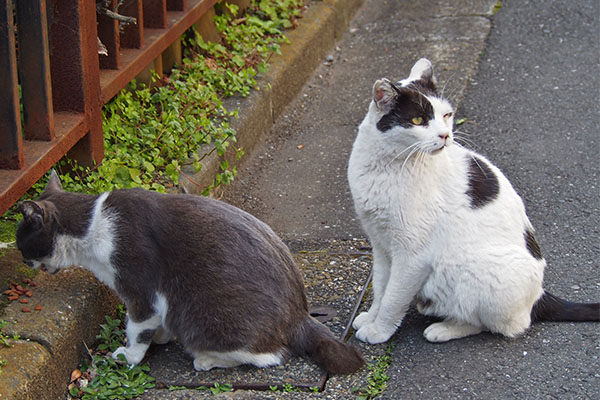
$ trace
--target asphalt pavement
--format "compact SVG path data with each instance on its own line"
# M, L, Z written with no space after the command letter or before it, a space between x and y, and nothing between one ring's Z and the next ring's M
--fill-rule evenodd
M578 301L600 301L599 232L600 218L599 167L598 162L600 114L600 46L599 3L595 0L573 1L435 1L425 2L366 0L340 42L308 81L293 104L277 120L262 146L247 158L235 184L226 191L224 198L269 223L295 249L301 249L308 240L319 243L365 237L354 215L346 178L347 161L357 128L366 111L373 82L383 76L394 80L406 77L411 65L420 57L428 57L433 63L439 86L458 109L457 119L466 118L466 122L457 128L475 151L482 153L503 170L524 199L539 242L548 263L544 287L560 297ZM422 331L432 320L412 312L391 340L394 345L387 389L380 397L389 399L434 398L538 399L543 398L572 399L600 398L600 324L538 323L523 336L512 340L487 333L443 344L430 344L422 336ZM330 387L325 393L336 398L345 398Z

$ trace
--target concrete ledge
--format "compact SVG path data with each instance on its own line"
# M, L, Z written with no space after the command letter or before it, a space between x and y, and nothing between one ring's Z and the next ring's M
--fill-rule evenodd
M60 393L64 394L64 377L57 375L52 367L51 354L40 344L34 342L16 341L9 347L0 347L0 360L5 361L0 378L0 399L14 399L33 400L45 398L53 393L56 394L52 398L57 398ZM63 386L62 392L55 390L58 384Z
M36 286L31 288L32 297L24 297L29 301L26 305L15 301L8 305L0 318L9 323L3 330L7 336L19 335L20 339L10 348L0 347L0 359L7 361L0 374L0 399L58 399L64 397L71 371L79 364L85 352L85 344L92 346L99 331L99 325L105 321L104 315L115 312L118 300L112 291L95 279L91 273L79 268L72 268L55 275L41 273L35 278ZM24 307L30 308L31 312L23 312ZM41 310L35 310L35 305L41 305Z

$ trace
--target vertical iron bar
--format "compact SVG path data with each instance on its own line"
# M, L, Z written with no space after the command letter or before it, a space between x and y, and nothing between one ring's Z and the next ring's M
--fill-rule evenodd
M120 36L121 46L124 48L141 48L143 44L143 30L144 24L142 0L137 0L124 3L118 11L123 15L134 17L137 19L137 23L126 26Z
M156 28L161 29L166 28L166 20L167 0L143 0L144 27L149 28Z
M52 92L50 82L50 65L47 24L46 0L18 0L17 5L17 20L19 55L18 59L23 107L25 139L30 140L51 140L54 136L54 120L52 106Z
M50 0L49 19L50 53L53 99L55 111L86 113L88 132L72 150L69 156L78 160L81 164L92 165L100 161L103 156L102 117L101 111L102 105L100 97L99 66L95 2L87 0L68 1L60 0Z
M79 4L81 0L75 3L58 0L50 0L51 7L48 12L49 16L48 23L49 28L51 72L52 89L54 110L58 112L84 112L84 85L82 71L82 54L80 8Z
M186 6L185 1L186 0L167 0L167 10L170 11L185 11Z
M12 0L0 0L0 87L4 93L0 98L0 169L19 169L23 167L22 133L20 115L15 38L15 33Z
M100 68L105 69L118 69L120 65L120 55L119 32L119 22L116 20L103 15L98 15L98 36L107 49L107 55L100 55ZM116 0L111 0L108 5L112 11L116 5Z

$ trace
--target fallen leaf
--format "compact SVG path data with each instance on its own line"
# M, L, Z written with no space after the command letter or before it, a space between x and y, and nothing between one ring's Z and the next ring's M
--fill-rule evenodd
M27 307L23 307L22 310L22 312L26 313L30 313L32 311L31 309Z
M13 296L9 296L8 299L9 301L13 301L18 299L20 297L17 295L11 295Z
M42 308L42 306L38 304L38 305L35 306L35 310L40 311Z
M298 145L297 147L299 150L303 148L305 146L303 145Z
M218 69L218 65L216 61L214 59L210 58L207 58L204 60L207 67L212 70L216 70Z
M74 369L71 374L71 378L70 382L73 382L78 379L82 376L82 372L78 369Z
M26 304L28 303L28 299L21 299L18 301L22 304Z

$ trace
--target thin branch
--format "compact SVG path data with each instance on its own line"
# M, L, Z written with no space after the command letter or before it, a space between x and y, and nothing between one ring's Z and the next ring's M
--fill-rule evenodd
M137 19L133 17L126 16L116 13L118 12L113 11L108 8L108 2L104 2L96 3L97 12L102 15L104 15L109 18L119 21L122 27L126 26L130 24L137 24ZM115 9L116 11L122 2L119 2Z

